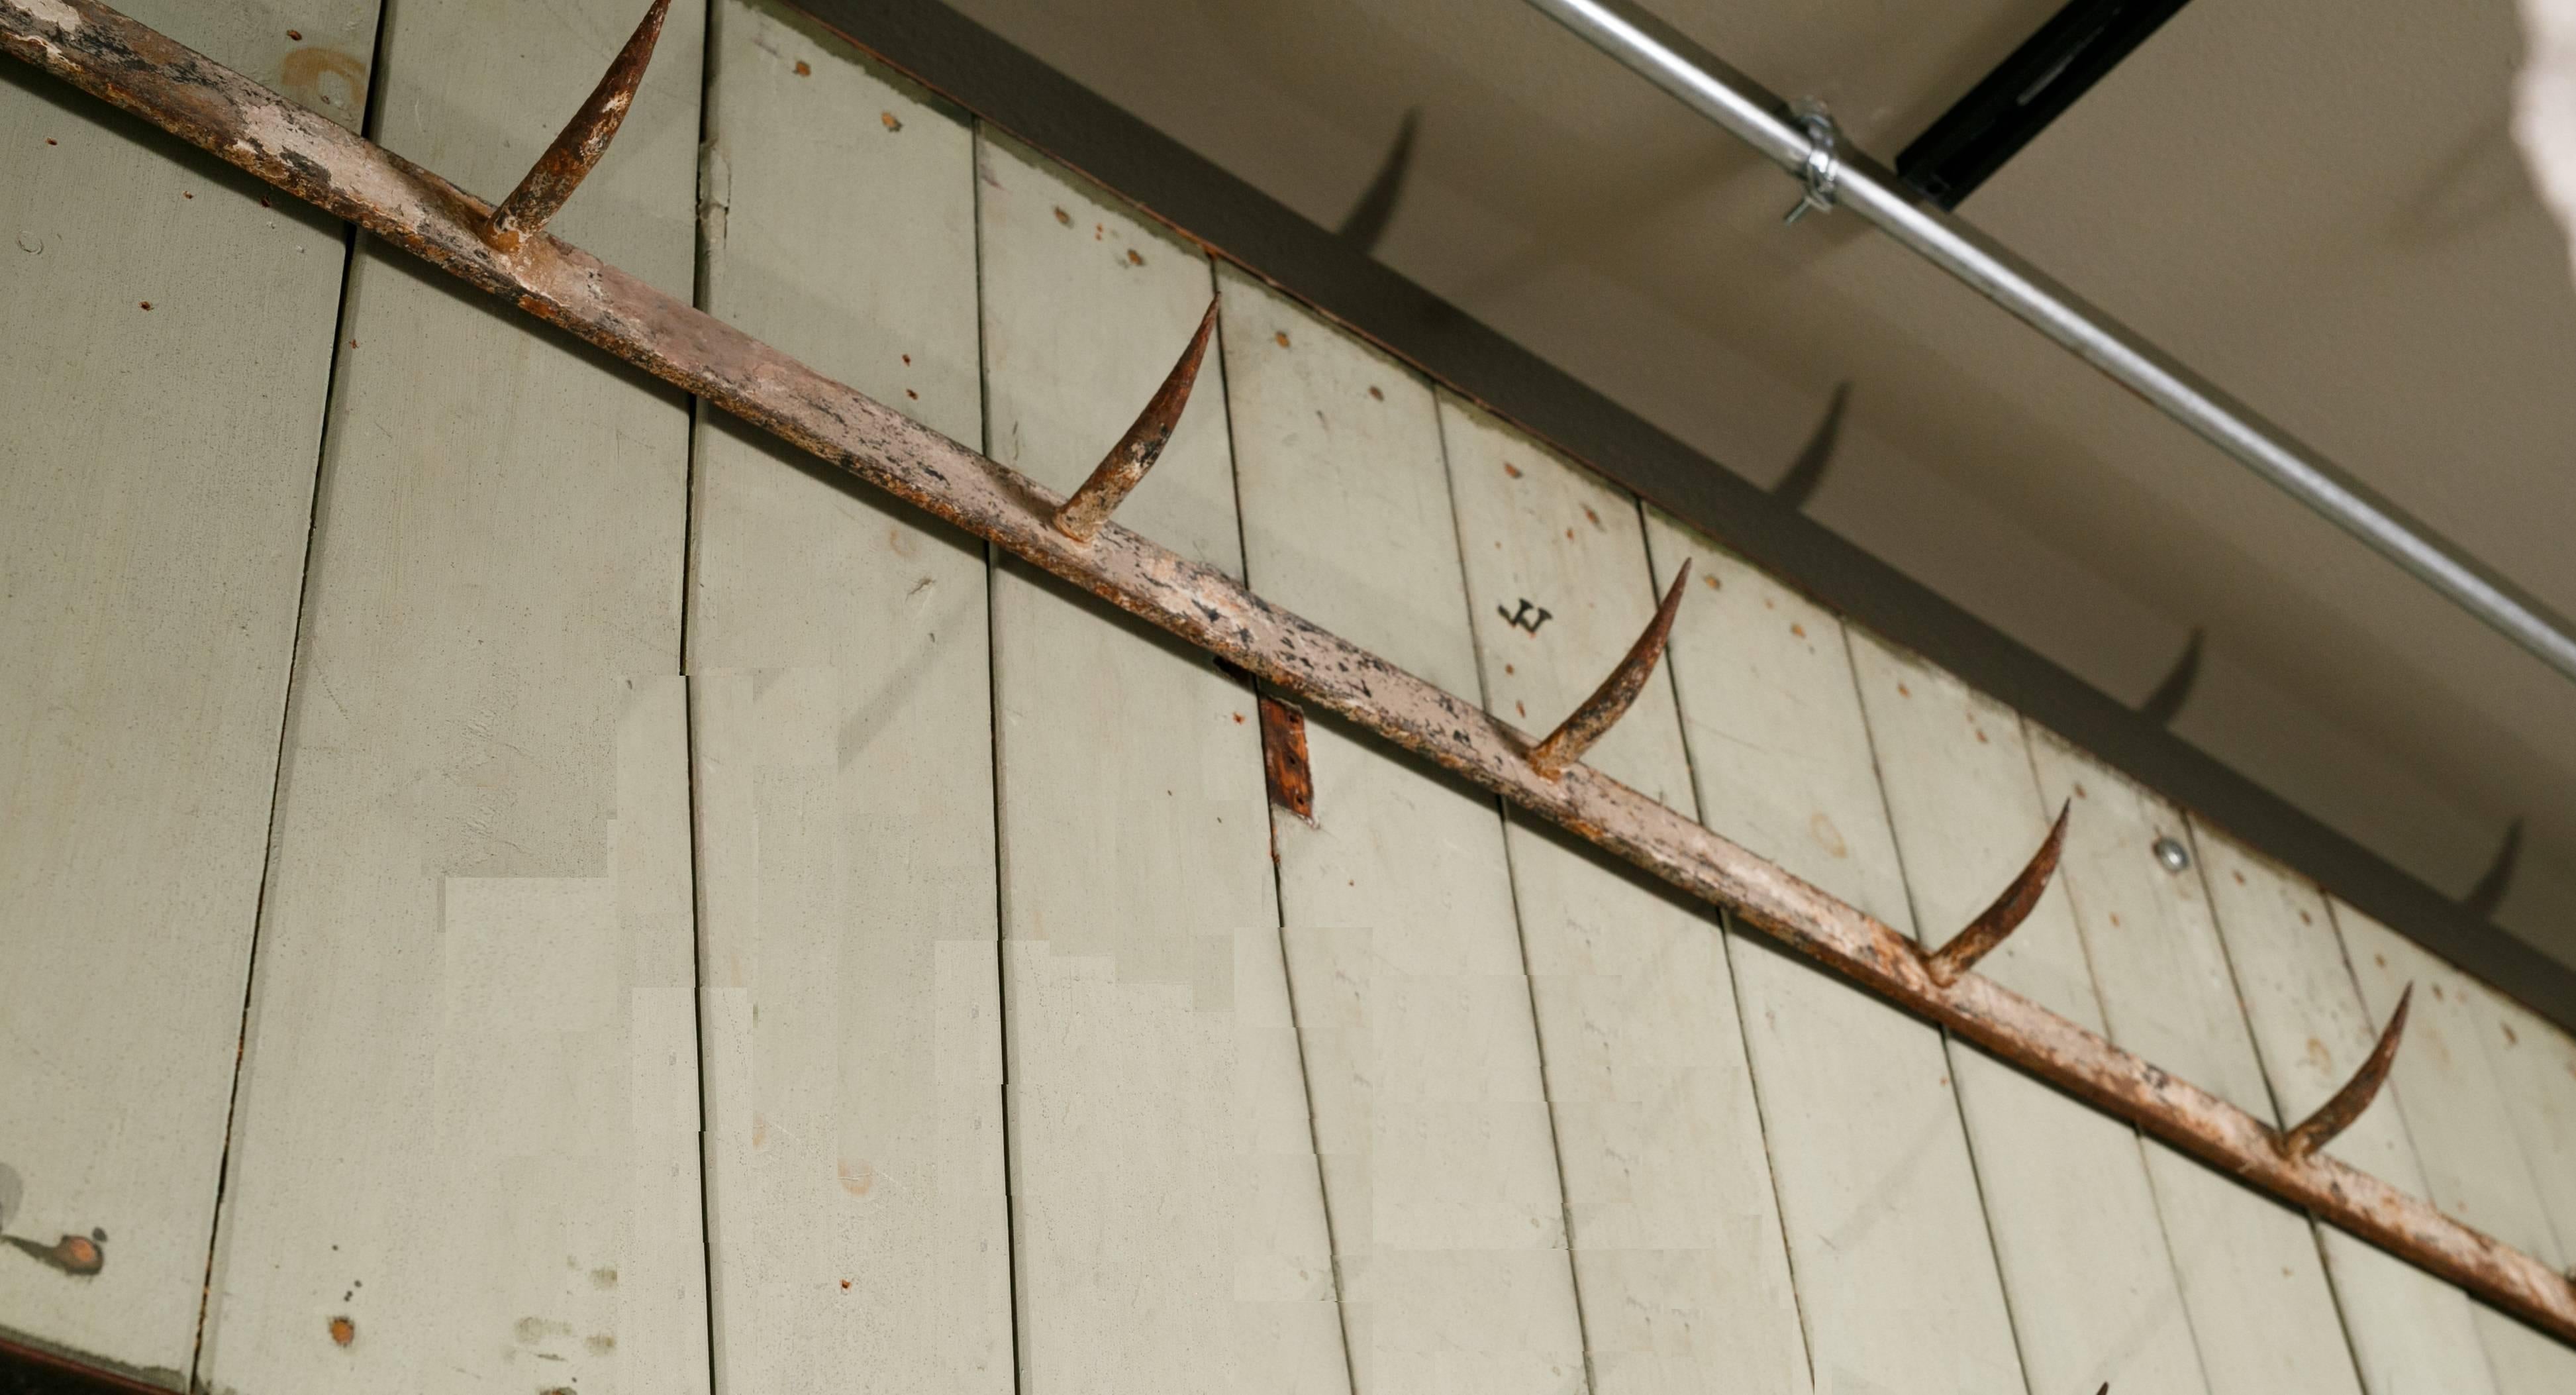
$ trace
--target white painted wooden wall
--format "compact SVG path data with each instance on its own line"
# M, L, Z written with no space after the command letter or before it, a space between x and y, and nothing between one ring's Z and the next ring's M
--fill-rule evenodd
M2576 1353L2083 1107L1331 719L1310 722L1315 819L1267 807L1254 692L1207 660L112 116L14 68L0 87L0 384L0 948L0 1337L178 1389L607 1392L1760 1392L1764 1395L2415 1395L2576 1390ZM1927 943L1952 934L2029 855L2061 802L2076 811L2062 878L1986 972L2264 1117L2296 1118L2341 1083L2410 981L2416 1020L2390 1093L2334 1151L2555 1264L2576 1251L2576 1041L1912 655L1892 649L1014 141L863 60L771 0L678 7L632 120L558 224L565 235L1056 488L1075 482L1142 403L1213 296L1224 330L1168 454L1121 520L1536 732L1591 690L1685 559L1696 574L1663 671L1594 761ZM513 183L633 23L630 1L129 0L140 16L489 196ZM103 1271L79 1278L42 1262L63 1237L97 1237Z

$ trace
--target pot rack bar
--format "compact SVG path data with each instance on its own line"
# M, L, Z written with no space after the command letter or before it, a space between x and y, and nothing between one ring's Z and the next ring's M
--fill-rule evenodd
M2576 625L2373 491L2322 455L1959 218L1944 212L1864 155L1843 146L1828 114L1811 103L1793 107L1627 0L1526 0L1538 9L1801 180L1801 198L1789 217L1846 206L2316 512L2356 537L2570 679L2576 679Z
M1184 401L1211 325L1208 321L1073 507L1051 491L543 231L543 222L599 157L630 101L669 0L656 0L626 51L502 210L94 0L0 0L0 48L889 493L954 524L1307 702L1323 707L1741 920L1896 1004L2104 1111L2576 1344L2576 1280L2321 1152L2324 1142L2368 1105L2394 1053L2403 1018L2392 1020L2370 1062L2317 1116L2285 1132L1971 971L1973 958L2017 926L2053 867L2057 833L1969 931L1969 954L1939 954L1580 761L1581 749L1615 722L1659 658L1679 588L1613 674L1548 740L1537 739L1254 594L1224 572L1187 560L1117 524L1107 513L1144 476Z

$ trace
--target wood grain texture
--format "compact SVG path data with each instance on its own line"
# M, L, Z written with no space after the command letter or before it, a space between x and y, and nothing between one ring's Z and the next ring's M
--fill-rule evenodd
M1732 936L1736 986L1818 1390L1833 1395L1918 1389L1996 1391L2022 1389L2020 1365L1940 1033L1752 933ZM1668 656L1704 823L1901 930L1912 920L1840 620L1655 510L1647 512L1658 586L1687 558L1698 578L1679 614Z
M2472 984L2471 1002L2484 1023L2487 1052L2509 1103L2514 1132L2554 1233L2564 1252L2576 1232L2576 1037L2492 990Z
M1716 916L1546 830L1514 819L1506 836L1563 1171L1577 1281L1596 1392L1809 1389L1780 1221L1738 1022L1731 974ZM1546 731L1592 691L1649 622L1657 603L1636 503L1462 403L1443 397L1442 416L1484 701L1488 709L1527 731ZM1694 801L1669 679L1659 673L1586 760L1687 812Z
M2569 1237L2576 1234L2576 1043L2560 1028L2482 984L2452 980L2466 996L2507 1103L2509 1120L2562 1260L2570 1253ZM2527 1329L2506 1328L2495 1313L2479 1310L2496 1366L2528 1367L2537 1383L2570 1380L2565 1348Z
M2486 1050L2491 1021L2475 1001L2480 991L2462 972L2341 901L2329 898L2345 952L2375 1021L2384 1021L2409 982L2417 985L2406 1036L2386 1086L2415 1143L2427 1195L2441 1210L2563 1270L2566 1253L2517 1139L2513 1115L2538 1107L2538 1101L2510 1097ZM2471 1309L2500 1393L2530 1395L2576 1389L2576 1350L2482 1304Z
M2171 871L2157 858L2157 840L2173 837L2188 846L2189 830L2180 811L2048 733L2030 727L2030 745L2045 807L2072 802L2061 871L2112 1040L2278 1124L2197 864ZM2356 1395L2361 1386L2308 1218L2151 1139L2146 1146L2147 1167L2212 1395Z
M1113 1390L1331 1391L1348 1388L1325 1213L1287 1005L1253 693L1216 670L1204 654L1148 632L1014 563L995 576L992 618L1005 966L1006 1067L1021 1383L1032 1395ZM1206 259L989 131L977 153L988 435L997 458L1062 491L1078 483L1134 417L1187 339L1214 289ZM1119 520L1197 560L1241 571L1221 363L1210 363L1157 468L1119 511Z
M855 490L730 418L707 412L697 422L689 632L705 1052L712 1329L719 1391L1003 1392L1012 1388L1008 1219L1004 1192L987 577L983 544L874 493ZM721 0L712 13L701 290L703 307L964 442L981 440L972 132L968 123L767 3Z
M2383 1024L2410 983L2417 999L2388 1086L2415 1146L2422 1173L2421 1193L2446 1212L2552 1264L2560 1262L2560 1246L2526 1162L2513 1140L2512 1116L2523 1104L2510 1098L2487 1060L2481 1018L2456 969L2329 895L2333 918L2373 1023Z
M670 394L455 292L410 263L361 250L348 291L229 1171L200 1379L214 1390L425 1389L466 1380L542 1389L687 1392L706 1388L684 702L678 670L687 439L684 406ZM581 97L635 22L619 0L531 12L489 0L403 5L385 40L384 140L485 190L505 190ZM561 219L566 230L666 288L689 285L700 65L698 10L676 13L618 144Z
M2323 898L2308 884L2195 818L2192 840L2267 1082L2281 1117L2300 1120L2331 1096L2369 1054L2378 1032L2348 969ZM2364 1387L2372 1395L2414 1395L2426 1391L2490 1392L2496 1388L2464 1293L2330 1226L2315 1228ZM2422 1175L2404 1123L2386 1093L2326 1150L2398 1187L2420 1191Z
M0 1082L0 1234L43 1245L104 1232L99 1273L75 1278L0 1246L0 1335L172 1386L184 1383L199 1320L265 846L346 245L339 224L14 63L0 80L0 372L14 410L0 412L0 725ZM365 62L351 59L327 92L280 80L288 20L258 0L135 0L129 13L346 121L363 106ZM298 8L314 52L368 54L378 9L372 0L326 0Z
M143 0L117 8L170 34L352 130L360 130L367 107L369 79L381 6L375 2L307 4L300 0L228 0L220 6L207 7L166 0ZM166 28L155 16L160 13L188 13L192 24L216 23L225 27L219 47L185 39L185 31ZM200 17L196 11L211 8L212 14Z
M2206 1385L2136 1132L1955 1041L1950 1055L2031 1391L2090 1389L2105 1381L2129 1395L2200 1392ZM1935 947L1971 920L2026 864L2045 836L2054 810L2042 808L2019 718L1955 679L1866 635L1854 635L1851 650L1921 938ZM2103 1014L2062 883L2053 883L2022 927L1979 965L1979 972L2098 1033Z
M1584 1364L1554 1148L1499 812L1492 798L1455 785L1334 723L1309 724L1308 749L1318 799L1315 823L1273 809L1285 954L1299 1018L1357 1389L1387 1392L1558 1392L1579 1386ZM1250 585L1453 691L1473 691L1475 662L1434 396L1426 384L1254 283L1223 274L1225 369Z

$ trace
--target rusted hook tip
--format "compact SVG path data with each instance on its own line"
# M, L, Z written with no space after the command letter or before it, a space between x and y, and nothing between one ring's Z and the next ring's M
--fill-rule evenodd
M2278 1146L2284 1155L2297 1160L2311 1156L2350 1126L2370 1105L2390 1072L2410 1010L2413 986L2410 982L2368 1058L2351 1079L2313 1113L2281 1136Z
M499 251L515 251L525 237L540 230L563 205L603 155L631 107L667 18L671 0L655 0L592 92L514 190L495 209L485 229L485 240Z
M1601 685L1549 735L1530 749L1529 760L1536 772L1552 780L1559 777L1597 743L1636 701L1664 651L1692 568L1686 557L1659 604L1652 621Z
M1937 984L1946 987L1954 983L2022 924L2041 899L2058 865L2071 811L2071 800L2063 805L2046 839L2022 870L1988 908L1926 960L1926 969Z
M1119 504L1136 488L1167 446L1188 402L1218 320L1221 300L1212 298L1188 345L1134 422L1084 482L1057 509L1052 522L1058 531L1081 542L1094 538Z

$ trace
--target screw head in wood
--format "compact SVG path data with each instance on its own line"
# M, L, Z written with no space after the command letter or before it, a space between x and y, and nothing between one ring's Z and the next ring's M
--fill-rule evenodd
M2153 851L2158 863L2169 872L2179 873L2188 869L2192 863L2189 851L2182 842L2170 836L2162 836L2157 839L2153 846Z

